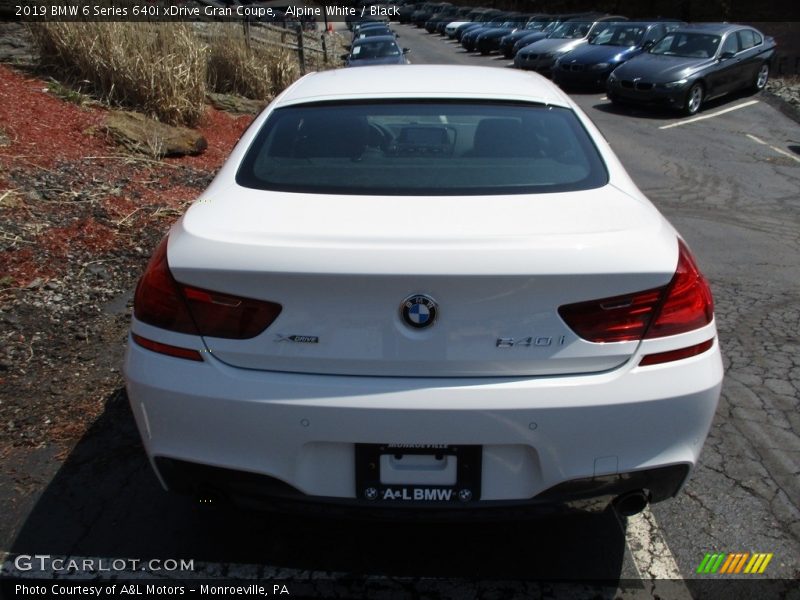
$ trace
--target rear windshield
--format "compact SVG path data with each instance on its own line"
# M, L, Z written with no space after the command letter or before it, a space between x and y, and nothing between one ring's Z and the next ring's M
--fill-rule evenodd
M247 152L237 174L237 184L250 188L281 191L335 194L428 195L524 194L583 190L601 187L609 181L605 165L585 129L570 109L531 104L494 104L461 102L455 103L426 102L348 103L307 104L276 109L267 120Z
M372 41L367 38L365 38L356 42L353 46L350 55L350 59L367 59L384 58L401 55L401 51L394 41L388 40L384 40Z

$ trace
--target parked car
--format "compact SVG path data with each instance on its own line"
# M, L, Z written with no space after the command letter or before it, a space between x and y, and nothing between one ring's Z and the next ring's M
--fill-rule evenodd
M480 21L478 21L460 26L456 31L456 38L459 42L463 42L463 37L472 31L484 28L488 26L497 26L501 24L512 14L504 12L498 11L494 13L486 13Z
M433 19L444 9L453 6L447 2L438 2L436 3L430 3L412 14L411 21L417 28L422 28L428 20Z
M378 28L387 30L391 30L391 27L389 23L385 21L379 21L365 20L357 23L353 25L352 32L352 37L355 38L360 31L370 28Z
M456 13L448 17L444 17L436 22L435 32L441 35L445 35L445 30L448 24L454 22L452 19L456 21L467 18L470 13L474 11L474 7L459 7Z
M137 287L124 367L128 398L150 462L164 487L218 503L228 500L292 510L350 510L362 515L396 515L399 509L434 517L449 509L462 519L547 507L604 509L610 501L625 516L677 494L696 463L717 407L723 371L710 290L684 240L633 183L592 121L551 82L515 70L483 67L414 65L330 70L305 76L276 98L249 127L214 180L158 246Z
M543 74L550 74L556 60L565 54L586 43L606 27L609 23L628 20L624 17L620 16L606 16L588 20L572 20L564 22L553 31L547 38L534 43L520 50L516 55L514 61L514 66L523 69L534 70Z
M405 55L409 52L408 48L400 48L397 44L394 35L385 35L355 40L350 49L349 53L341 55L346 67L357 67L374 65L409 64Z
M517 23L525 17L515 14L500 14L487 22L467 28L461 37L460 41L463 48L470 52L477 50L477 38L484 33L497 28L502 28L512 20Z
M421 3L419 0L399 0L393 4L398 8L396 14L392 15L390 18L391 21L396 21L401 22L401 16L404 10L409 17L413 12Z
M388 27L384 26L385 27L373 27L361 28L354 36L354 40L362 39L372 37L389 36L397 38L397 34Z
M445 26L445 34L450 39L455 39L457 32L460 27L468 25L472 23L479 22L492 17L500 12L499 10L479 7L470 12L461 20L452 21Z
M567 21L580 19L582 16L570 15L568 16L558 16L551 21L543 28L538 28L532 31L525 33L516 32L511 36L515 36L509 55L504 50L504 55L510 58L515 56L521 49L535 42L548 37L563 23Z
M648 49L665 34L685 24L677 21L661 21L657 22L625 22L609 25L594 38L587 43L565 54L557 60L552 73L554 82L565 87L573 85L604 87L608 76L616 67L633 57Z
M434 33L439 23L443 21L449 21L457 15L460 10L465 10L457 6L451 5L443 7L439 12L432 15L430 19L425 22L424 27L428 33Z
M647 52L633 58L613 71L607 82L608 98L613 102L656 103L681 110L690 115L697 113L705 101L739 90L748 88L758 91L766 86L776 46L774 39L751 27L725 23L717 24L709 23L682 27L667 34Z
M484 55L499 50L501 38L525 26L527 22L527 18L523 15L516 18L511 18L503 23L498 27L487 28L478 34L475 39L474 45L474 49Z
M464 23L455 28L453 38L460 42L464 34L469 30L475 27L483 26L487 23L492 21L498 17L502 17L505 13L502 11L494 9L489 10L484 12L477 16L473 21Z
M410 23L412 15L418 10L426 3L420 2L408 2L398 9L398 20L401 24Z

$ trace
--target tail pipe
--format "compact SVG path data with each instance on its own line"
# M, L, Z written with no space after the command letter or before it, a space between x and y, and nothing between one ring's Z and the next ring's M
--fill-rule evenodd
M643 511L647 506L649 502L649 495L643 490L636 490L620 495L613 500L612 504L617 513L622 516L627 517L633 516Z

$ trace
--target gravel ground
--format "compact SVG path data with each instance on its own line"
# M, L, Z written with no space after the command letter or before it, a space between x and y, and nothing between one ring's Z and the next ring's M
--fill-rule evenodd
M767 91L776 97L780 99L792 107L800 114L800 75L795 77L779 78L770 80L767 85Z
M52 83L0 64L0 457L16 447L70 446L103 410L106 399L123 385L120 369L131 308L131 291L154 246L172 223L209 182L252 117L234 117L210 108L200 129L210 146L201 156L155 161L121 152L101 131L105 110L95 104L79 105L64 101L55 94Z

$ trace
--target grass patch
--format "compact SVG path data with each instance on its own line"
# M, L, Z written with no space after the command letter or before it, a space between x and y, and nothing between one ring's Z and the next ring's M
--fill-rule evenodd
M63 100L80 106L84 106L93 102L92 98L78 89L65 85L57 80L52 78L48 82L48 92Z
M211 91L219 93L231 93L257 100L269 100L279 93L299 76L296 60L288 51L269 45L252 42L247 44L240 25L232 23L214 25L206 34L209 46L208 59L208 81Z
M51 22L29 24L44 65L64 69L73 79L86 81L100 98L113 105L134 108L169 124L195 125L204 112L207 70L207 47L197 38L189 25L180 23L90 23Z

